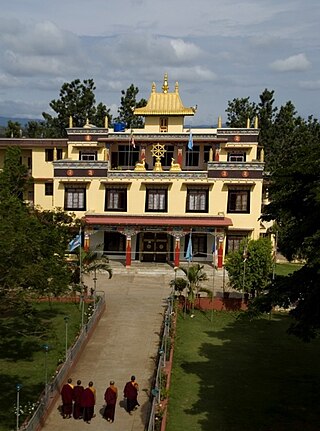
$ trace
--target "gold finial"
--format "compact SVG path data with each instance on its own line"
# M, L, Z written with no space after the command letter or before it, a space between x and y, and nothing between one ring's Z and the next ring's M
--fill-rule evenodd
M104 128L106 128L107 130L108 126L108 116L106 115L104 119Z
M254 124L254 128L256 128L257 130L258 126L258 116L255 116Z
M163 85L162 87L163 93L168 93L169 88L168 83L168 74L166 73L165 72Z
M175 84L175 93L177 93L178 95L179 91L179 85L177 81Z
M247 118L247 123L246 127L249 128L250 128L250 118Z
M71 115L69 117L69 128L72 128L73 126L73 119Z
M222 119L220 115L218 118L218 126L216 127L221 128L222 128Z
M152 84L152 90L151 88L152 93L155 93L156 91L156 85L154 81Z
M264 162L264 148L261 148L260 157L260 162Z

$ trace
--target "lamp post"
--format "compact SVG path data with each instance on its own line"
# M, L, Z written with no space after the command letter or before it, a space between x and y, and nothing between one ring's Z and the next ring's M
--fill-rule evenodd
M19 429L19 425L20 407L20 391L22 387L22 385L18 383L17 385L16 383L16 431L20 430Z
M48 374L47 363L47 359L49 348L49 347L46 343L43 347L45 354L45 360L44 364L45 370L45 393L47 393Z
M68 326L69 316L65 316L64 318L65 324L65 360L67 360L68 344Z
M173 311L173 307L175 291L176 287L177 272L179 268L180 267L175 266L174 269L175 276L174 277L174 286L172 286L171 297L171 311Z
M94 300L94 308L95 310L96 302L96 295L97 279L97 275L96 268L94 268L94 275L93 279L94 285L94 290L93 294Z

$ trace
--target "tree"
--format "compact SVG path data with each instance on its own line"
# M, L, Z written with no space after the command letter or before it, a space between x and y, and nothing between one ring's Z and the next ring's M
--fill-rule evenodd
M28 122L25 129L25 133L28 138L41 138L45 136L45 127L43 123L43 122L33 120Z
M64 83L61 88L60 93L60 98L56 100L52 100L49 105L52 110L58 115L54 117L50 114L43 112L43 116L45 120L45 137L66 137L66 130L69 126L69 121L70 115L73 119L73 125L76 127L83 127L86 123L87 119L96 126L100 127L104 127L105 115L111 122L111 117L110 110L100 102L96 107L95 92L96 88L93 80L89 79L81 81L78 78L70 83Z
M171 288L173 286L176 290L181 292L185 288L187 288L187 294L189 302L192 304L192 309L194 306L195 298L198 296L199 292L205 292L210 295L213 293L209 290L201 286L202 282L208 280L207 275L204 271L204 266L199 264L192 264L192 265L185 267L182 266L178 268L185 274L185 279L181 277L177 277L173 280L171 280L170 284Z
M246 127L248 118L250 121L250 127L252 127L254 123L254 119L257 114L257 107L255 103L250 101L250 97L245 98L235 98L231 101L228 101L228 106L226 110L227 116L226 126L234 128L241 127Z
M20 123L18 122L14 122L10 120L9 120L7 124L7 128L5 130L5 137L14 138L18 138L22 137L22 127Z
M269 286L271 280L272 268L272 248L271 241L267 238L260 238L256 240L243 241L240 245L239 249L228 253L225 262L225 267L228 273L230 286L239 291L249 293L253 296L259 295L263 291Z
M109 280L113 274L107 258L99 256L97 252L91 250L87 251L79 247L76 252L76 259L71 261L70 266L72 274L72 282L75 288L81 284L80 275L80 256L81 258L81 270L82 274L92 274L93 272L95 279L98 271L106 271L109 275Z
M119 108L118 107L118 112L119 116L115 120L115 122L123 122L127 128L139 128L143 127L143 119L140 117L133 114L134 109L146 106L147 102L143 97L140 101L137 101L136 98L139 91L138 87L135 87L132 83L125 92L125 90L120 91L122 95L121 100L121 104Z

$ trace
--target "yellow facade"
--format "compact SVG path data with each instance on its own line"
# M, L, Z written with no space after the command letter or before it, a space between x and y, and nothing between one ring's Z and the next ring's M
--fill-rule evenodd
M135 115L144 116L144 128L118 131L118 126L99 128L87 123L82 128L68 127L68 139L0 139L0 164L3 164L4 151L10 144L22 147L22 162L28 166L34 179L34 185L26 198L44 209L61 208L74 213L86 221L86 235L92 249L97 249L114 259L126 259L126 264L130 265L133 259L149 261L170 261L176 265L184 259L191 232L194 261L212 261L213 257L221 268L224 253L237 247L240 241L246 238L257 239L263 232L260 220L263 186L263 162L257 159L259 130L255 128L223 128L220 119L217 128L188 128L184 126L185 117L196 115L196 107L184 107L179 96L179 85L175 84L174 91L170 94L167 74L160 93L153 84L147 106L135 110ZM191 138L193 149L189 148Z

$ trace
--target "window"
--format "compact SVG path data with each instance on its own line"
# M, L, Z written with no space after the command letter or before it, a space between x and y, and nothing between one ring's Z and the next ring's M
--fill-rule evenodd
M230 213L250 213L250 190L248 189L229 189L228 194L228 204L227 211Z
M207 239L206 234L198 234L194 233L196 234L192 234L192 257L206 257L207 255ZM191 234L187 234L185 238L185 249L184 251L186 255L188 245L189 243L189 235Z
M136 144L136 146L134 149L131 144L128 143L128 145L118 145L118 151L113 151L111 154L111 164L113 169L115 168L124 166L125 167L134 166L136 162L140 161L139 160L140 154L140 149L139 145Z
M162 165L166 167L171 166L172 159L174 156L174 146L172 145L167 145L165 146L166 152L165 151L164 156L162 159Z
M106 190L105 201L105 211L127 211L127 189L125 188L108 188L107 186Z
M187 193L186 212L208 212L208 189L202 188L188 188Z
M50 162L54 161L54 149L52 148L48 149L45 149L45 161ZM63 157L63 152L62 148L58 148L57 150L56 148L56 154L57 160L61 160Z
M47 182L49 183L45 183L45 195L48 196L53 196L53 183L51 182Z
M198 167L199 165L200 146L198 145L194 145L193 148L193 150L189 150L187 147L186 154L186 166L194 167Z
M161 188L147 188L146 193L146 206L145 211L148 212L166 212L167 210L167 189Z
M84 161L96 161L97 159L97 151L80 151L79 154L79 160Z
M84 186L79 186L77 185L71 186L67 185L69 186L65 186L65 198L64 209L67 210L85 210L86 208L86 187Z
M212 149L212 145L206 145L205 144L203 152L204 150L203 156L205 164L206 163L209 161L210 157L210 150Z
M245 162L246 160L246 153L244 152L228 152L227 157L227 161L232 162Z
M50 162L54 160L54 152L53 147L51 150L51 148L49 149L45 149L45 161Z
M165 117L161 118L160 119L160 132L167 132L168 130L168 118L163 118Z
M242 235L227 235L226 246L226 253L235 251L239 250L240 246L240 243L248 236Z
M116 255L119 254L123 254L125 251L125 243L126 243L124 235L119 233L120 232L105 232L104 235L104 252L110 254Z

